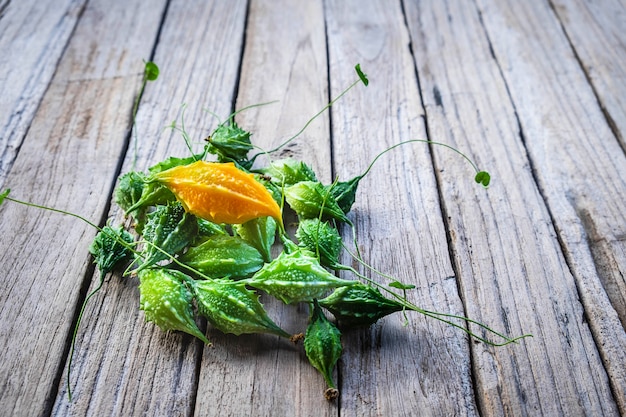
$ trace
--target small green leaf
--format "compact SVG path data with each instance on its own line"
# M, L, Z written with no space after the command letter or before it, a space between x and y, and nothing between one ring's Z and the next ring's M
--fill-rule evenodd
M489 173L485 171L480 171L476 174L475 178L475 181L479 184L483 185L486 189L489 186L491 177Z
M10 193L10 189L6 189L5 191L0 194L0 205L8 195Z
M365 86L368 86L369 82L369 81L366 74L363 73L361 69L360 64L356 64L355 69L361 81L362 81Z
M356 199L356 194L360 180L364 177L361 176L357 176L346 182L335 182L327 187L330 194L337 204L345 214L349 213Z
M160 73L158 66L153 62L149 61L145 63L144 76L147 81L153 81L157 79L159 75L159 71Z
M206 151L217 156L219 162L233 162L247 170L252 167L252 161L247 159L247 154L253 147L250 140L251 133L239 127L233 120L228 123L224 123L219 125L215 130L207 139Z
M121 226L114 228L106 226L96 235L89 248L89 252L94 256L94 261L97 265L102 275L112 271L119 263L132 258L132 251L123 242L129 245L133 244L134 240L133 236Z
M416 288L415 285L407 284L402 283L398 281L394 281L389 284L390 288L391 287L403 290L407 290Z

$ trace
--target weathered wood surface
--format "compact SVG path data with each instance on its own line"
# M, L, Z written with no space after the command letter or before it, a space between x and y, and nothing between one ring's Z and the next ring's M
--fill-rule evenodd
M0 103L0 181L1 186L22 142L60 58L73 31L79 16L84 7L85 0L56 0L43 3L36 0L25 0L20 2L20 7L12 6L9 0L0 3L0 49L3 57L0 63L0 95L2 99Z
M277 99L277 102L243 112L237 118L239 125L252 132L253 143L267 150L276 147L299 131L309 118L326 105L328 97L323 5L321 1L302 2L297 5L288 0L252 0L249 5L249 12L236 109ZM324 387L323 379L309 366L301 345L295 346L290 341L267 335L235 337L231 335L225 336L216 331L209 331L209 336L215 345L215 349L205 349L201 364L196 409L196 415L310 415L337 415L335 404L319 400L321 391L310 387ZM328 129L328 113L316 120L297 142L283 150L279 155L309 160L326 183L330 180L331 162ZM298 333L305 329L308 316L306 307L285 306L265 296L262 301L276 323L289 332Z
M336 1L327 4L330 66L334 96L355 77L349 69L354 62L360 62L372 78L370 86L353 91L346 100L333 109L334 169L339 178L346 179L362 173L377 154L402 141L427 138L423 108L409 46L409 34L403 20L401 3L371 2L368 7L361 7L358 1ZM345 415L408 415L419 411L425 415L477 415L476 401L471 384L469 343L448 325L410 313L410 324L404 328L400 317L392 316L380 321L370 329L349 331L344 337L345 353L340 369L343 381L350 381L342 387L341 413ZM434 170L427 144L411 143L385 154L362 181L352 216L363 258L374 267L417 287L411 298L413 302L428 310L460 315L464 314L450 259Z
M77 344L77 356L72 366L73 401L69 402L65 385L61 385L52 414L101 415L189 415L193 413L202 343L189 336L174 333L167 335L151 323L146 323L142 312L138 310L139 303L138 280L114 275L103 291L88 305ZM137 154L133 143L129 146L122 170L126 172L134 167L141 170L172 155L185 156L188 151L178 131L166 127L174 121L181 127L183 112L185 128L195 141L202 141L218 123L206 110L222 115L230 113L237 79L246 13L246 2L216 2L208 6L205 1L180 0L169 3L154 56L164 76L147 89L137 116ZM121 221L121 215L114 209L110 215L115 223ZM205 29L220 26L217 32ZM183 80L179 74L190 74Z
M568 163L554 161L563 154L558 148L572 152L582 143L564 135L575 133L576 128L559 131L532 125L535 120L548 121L560 107L564 108L560 120L577 121L587 116L576 101L565 98L570 91L582 96L582 88L557 90L558 84L573 85L564 80L562 73L581 72L570 58L572 54L548 6L537 4L527 10L513 10L517 3L497 11L495 2L470 8L460 6L461 2L433 2L418 8L407 7L409 25L414 33L417 68L425 98L431 137L464 149L471 148L473 157L493 172L495 181L488 193L466 190L459 194L455 173L450 167L459 164L444 150L436 149L436 166L445 168L441 174L444 204L447 208L455 260L469 315L514 332L527 331L536 335L533 342L516 347L518 354L512 356L507 348L490 351L478 346L473 350L476 387L483 411L489 415L515 414L579 415L589 408L602 415L615 413L612 388L619 404L623 407L623 331L600 283L598 275L583 274L575 264L567 263L573 238L561 233L559 241L552 229L563 224L580 225L581 221L568 213L566 195L558 202L556 194L566 192L571 196L599 185L576 177L585 163L582 157ZM617 164L607 171L606 182L620 187L623 200L623 173ZM594 335L613 356L604 370L600 352L594 352ZM557 76L534 62L571 65ZM572 189L548 191L544 186L543 175L551 187L560 188L568 169ZM520 27L531 13L539 28L552 28L551 36L542 30ZM617 148L613 155L623 160L617 141L612 136L605 146ZM611 386L606 375L612 365L618 366ZM595 116L596 124L607 126L599 111ZM607 327L617 331L609 335L596 329ZM494 381L516 381L502 386ZM554 163L565 172L553 172ZM596 170L589 160L589 172ZM514 70L517 76L506 78Z
M125 150L132 104L141 79L141 72L131 57L149 57L160 22L161 13L156 7L149 12L139 12L141 1L112 3L103 1L90 3L83 12L31 124L19 153L6 179L15 197L81 214L97 223L102 219L109 202L121 155ZM77 309L84 296L85 278L92 275L91 261L86 251L96 231L74 218L30 208L7 204L2 206L0 263L2 272L0 304L2 308L2 351L0 409L8 415L38 415L49 413L54 401L68 349L68 343ZM6 14L19 5L10 2Z
M622 80L626 79L626 69L623 64L623 58L626 45L623 34L626 23L625 1L617 0L605 0L597 2L554 0L551 4L568 39L572 46L576 57L585 73L612 130L619 140L622 148L626 150L626 83Z
M407 139L428 139L456 146L494 176L488 191L472 182L473 169L451 150L419 143L407 144L384 155L361 183L352 217L363 257L375 267L416 286L409 299L426 309L468 316L512 335L532 333L534 337L503 348L472 342L460 331L412 312L405 328L400 315L389 316L370 328L344 332L344 353L336 371L342 395L333 403L322 399L323 379L307 362L301 346L268 336L225 336L208 328L212 349L185 335L163 333L138 312L137 280L114 273L86 308L71 369L72 402L67 399L66 376L71 335L81 301L99 280L86 250L96 231L76 219L6 202L0 208L0 410L8 415L567 415L626 415L626 218L626 157L624 153L626 66L625 4L619 1L401 1L184 1L154 2L102 1L58 3L48 11L25 2L7 2L0 6L0 90L5 98L0 105L0 181L18 198L75 212L97 223L123 221L110 196L118 174L134 168L141 170L169 156L185 156L188 151L179 133L166 127L182 118L197 150L218 122L207 110L224 118L234 109L274 100L279 102L241 112L236 120L253 134L253 142L268 150L289 138L335 95L357 78L352 66L360 62L372 83L354 89L308 127L301 137L273 157L293 156L310 162L324 182L360 174L380 151ZM130 136L132 108L141 82L142 59L153 59L161 67L161 78L147 86L137 114L137 147ZM263 298L275 321L291 333L304 330L307 307L287 307ZM28 14L41 24L28 26Z

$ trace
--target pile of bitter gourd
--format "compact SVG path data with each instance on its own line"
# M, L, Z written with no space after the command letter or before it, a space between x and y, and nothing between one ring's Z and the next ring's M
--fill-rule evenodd
M259 300L261 292L278 299L287 304L306 303L310 305L309 323L304 333L304 349L310 362L324 377L328 386L324 393L328 400L339 395L331 374L342 352L339 327L366 326L391 313L413 310L450 324L489 344L498 345L473 333L464 324L472 323L510 343L519 338L509 338L468 318L427 311L408 302L404 293L414 287L393 279L386 285L380 284L339 261L342 250L346 247L337 228L342 224L352 225L348 215L354 202L359 182L370 170L349 180L323 184L306 162L287 159L272 161L265 167L255 167L256 156L248 157L253 148L249 132L237 126L232 114L226 122L221 123L207 139L202 152L181 158L171 157L149 168L147 172L131 171L120 176L114 200L132 220L133 234L123 226L103 226L99 231L89 249L100 271L100 285L86 298L85 303L102 285L104 275L124 264L124 275L137 275L139 279L140 309L144 311L146 320L155 324L165 331L184 331L209 344L209 340L197 325L197 316L205 317L211 326L225 333L268 333L295 340L301 339L302 335L291 335L273 322ZM288 236L282 214L291 209L298 219L294 237ZM150 61L146 66L144 82L156 79L158 68ZM476 171L476 182L488 186L490 174L480 170L468 159ZM350 270L356 279L341 279L336 275L339 270ZM358 81L369 82L357 64ZM21 203L9 197L7 189L0 197L0 203L5 199ZM280 254L272 256L274 245L280 246ZM435 142L412 140L394 146L386 151L409 142ZM367 267L356 250L357 261ZM325 310L335 317L334 321L329 320ZM68 395L71 359L68 368Z

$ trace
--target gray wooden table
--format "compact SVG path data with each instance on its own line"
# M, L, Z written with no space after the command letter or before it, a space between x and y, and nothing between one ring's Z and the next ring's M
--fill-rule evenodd
M110 203L118 175L133 168L141 170L169 156L186 156L188 151L179 133L166 127L184 111L185 127L197 147L217 123L210 111L225 118L233 109L274 100L279 102L240 113L236 120L253 134L253 142L267 150L283 141L355 79L354 65L359 62L372 82L354 89L314 122L281 154L307 160L326 183L360 174L379 151L407 139L427 139L458 147L493 176L488 190L474 184L471 166L448 148L411 144L384 155L362 182L351 217L364 259L375 267L417 287L408 294L412 302L427 309L468 316L514 336L529 332L535 336L502 348L471 341L462 331L413 313L406 328L400 315L390 316L367 329L343 333L344 354L337 367L340 399L329 402L322 397L323 379L307 362L302 349L274 336L225 336L209 327L212 349L189 336L159 331L138 309L137 279L109 273L103 290L89 302L78 335L72 370L73 401L68 401L66 373L71 335L84 297L100 281L87 249L96 231L74 218L5 201L0 208L0 414L10 416L81 415L419 416L607 416L626 415L626 5L623 0L260 1L142 0L9 0L0 2L0 186L16 198L77 213L98 224L122 221L120 210ZM274 320L294 334L306 326L306 306L288 307L263 299ZM162 75L145 89L137 113L137 147L131 135L131 114L142 80L143 60L154 60Z

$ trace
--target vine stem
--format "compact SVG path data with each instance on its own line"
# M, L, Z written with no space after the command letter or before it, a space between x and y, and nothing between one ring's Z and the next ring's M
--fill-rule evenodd
M493 329L488 326L473 319L464 316L427 310L410 303L406 298L399 295L386 286L381 284L362 274L353 268L349 266L338 264L336 268L354 273L358 277L364 280L370 284L388 293L393 297L405 308L422 314L426 316L443 322L461 330L475 339L492 346L504 346L513 343L517 343L518 340L528 337L532 337L532 334L526 334L515 337L509 337ZM469 328L465 327L446 319L447 318L456 319L464 321L467 323L474 324L492 334L504 340L502 343L493 342L472 332ZM398 281L393 277L384 273L369 265L352 253L343 245L347 252L358 262L365 267L378 275L391 280Z
M130 244L114 234L109 233L105 230L89 220L82 216L74 213L59 209L29 202L13 198L8 196L8 190L4 194L4 200L10 201L14 203L26 206L49 211L77 218L102 233L106 234L131 251L136 255L141 256L135 249L136 243ZM102 289L104 281L104 276L101 272L100 277L100 282L94 290L88 294L82 304L72 335L68 360L67 375L67 386L68 398L70 402L72 401L71 378L71 372L77 336L81 321L88 302L92 297Z
M75 217L93 227L99 231L104 231L100 227L95 224L87 219L77 214L58 209L37 204L12 198L13 197L5 196L5 200L30 207L41 209Z
M276 147L268 151L257 154L252 157L250 161L255 161L258 156L264 154L270 154L275 152L287 145L292 141L302 134L311 123L325 111L333 105L340 99L350 90L358 84L364 80L359 73L359 79L356 80L345 89L336 97L328 103L305 123L305 124L297 133L286 140ZM361 71L359 69L357 72Z
M142 82L139 92L134 102L132 113L132 126L131 128L134 152L131 170L134 170L136 165L138 153L138 139L136 121L136 117L138 110L139 104L145 90L148 81L153 81L157 79L159 74L159 69L157 65L150 61L148 62L144 62L144 70Z
M268 153L273 153L279 150L288 144L293 140L297 138L301 134L302 134L311 123L325 111L329 108L341 98L351 89L358 84L361 80L356 80L347 88L335 98L327 104L319 111L305 123L305 125L294 135L272 150L268 151Z
M82 304L78 317L76 326L74 328L71 341L67 370L67 377L66 375L67 382L66 386L67 386L68 399L71 404L72 400L71 377L71 372L73 360L75 349L75 345L77 337L79 326L82 320L82 318L88 302L94 295L102 289L104 282L104 276L105 275L101 274L99 283L97 287L90 293L87 296Z
M445 143L422 139L410 139L396 144L391 146L378 154L372 161L366 170L362 174L357 176L357 178L362 178L366 176L369 172L377 160L386 153L398 147L411 143L422 143L435 145L444 147L451 150L455 152L464 158L472 167L476 173L480 172L480 171L476 164L467 156L459 150Z

